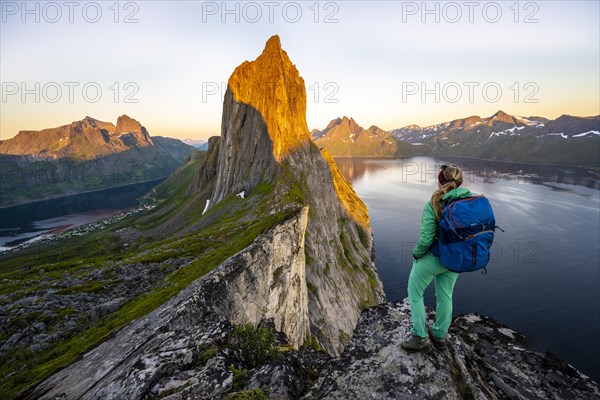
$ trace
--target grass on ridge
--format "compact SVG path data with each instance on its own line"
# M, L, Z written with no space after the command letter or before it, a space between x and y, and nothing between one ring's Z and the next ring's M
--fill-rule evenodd
M154 263L174 258L191 257L191 262L166 276L162 287L143 294L129 302L115 312L101 319L93 326L63 341L56 343L49 349L35 353L25 347L20 347L0 357L0 398L11 398L40 382L52 374L72 363L81 355L103 342L131 321L147 315L178 293L194 281L212 270L228 258L251 244L257 236L293 215L298 210L289 208L274 214L266 214L273 187L270 183L260 184L245 200L232 195L226 197L206 214L216 213L220 216L216 222L206 228L154 242L143 242L130 248L123 247L114 231L132 224L139 216L126 219L105 230L93 232L87 235L63 240L60 244L48 245L43 254L25 254L9 258L0 271L0 294L21 290L32 292L43 287L40 275L62 277L66 272L75 273L80 269L94 265L100 267L109 263ZM76 290L94 290L93 284ZM187 186L182 186L174 195L180 194ZM23 270L23 262L31 264ZM191 201L182 197L181 202ZM53 261L43 263L47 259Z

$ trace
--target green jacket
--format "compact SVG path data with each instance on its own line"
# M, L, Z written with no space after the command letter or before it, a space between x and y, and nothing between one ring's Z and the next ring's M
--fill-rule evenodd
M415 258L421 258L426 254L435 238L437 233L438 223L435 213L430 201L428 201L423 209L420 236L418 241L412 253ZM450 191L443 196L441 200L452 199L457 199L471 196L472 195L469 189L460 187Z

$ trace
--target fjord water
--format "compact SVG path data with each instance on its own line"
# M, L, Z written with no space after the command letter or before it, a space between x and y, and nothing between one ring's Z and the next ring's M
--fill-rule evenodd
M121 210L137 206L139 197L145 194L165 178L160 179L68 196L4 208L0 208L0 247L11 247L23 242L67 228L77 226L96 221L113 215Z
M585 169L502 163L462 159L439 159L418 157L406 159L337 158L338 166L368 207L375 239L376 264L389 302L407 297L407 282L412 263L411 251L418 239L423 206L437 187L435 178L442 164L454 163L462 167L465 172L463 187L468 187L475 194L485 193L493 206L497 223L505 232L497 231L487 275L477 272L460 274L454 293L454 315L474 312L492 317L525 335L533 350L553 352L595 380L600 381L600 193L599 178ZM435 307L434 284L427 289L425 300L428 307Z

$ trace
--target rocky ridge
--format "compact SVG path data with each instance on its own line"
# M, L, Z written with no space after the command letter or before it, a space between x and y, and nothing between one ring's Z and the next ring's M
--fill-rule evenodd
M201 293L223 283L227 276L248 266L243 260L247 256L239 254L230 260L212 274L200 280L156 312L135 323L73 365L44 383L25 397L42 399L157 398L173 400L185 398L235 399L244 394L257 393L270 399L457 399L495 400L512 399L568 399L587 400L600 398L600 388L598 384L552 354L529 351L523 336L491 318L473 314L456 317L450 330L448 351L434 350L428 354L406 353L399 345L410 333L410 310L407 302L384 303L365 310L358 321L353 337L341 355L335 358L309 347L292 350L279 350L279 355L257 364L249 363L235 344L236 331L228 321L207 313ZM286 335L278 334L274 345L287 345ZM258 239L256 243L274 239L271 232ZM263 319L260 326L275 327L274 321ZM434 312L428 310L428 325L433 324ZM253 269L242 274L246 276L260 271ZM190 321L195 323L195 329L190 330ZM242 282L239 276L234 282Z
M225 368L220 375L212 372L207 376L198 371L200 353L215 342L224 339L224 329L233 325L250 322L257 325L264 320L270 320L274 329L284 333L288 344L297 347L308 334L307 298L304 262L304 237L309 209L303 208L287 220L258 237L249 247L229 258L216 269L193 283L176 296L145 317L138 320L123 329L115 336L88 353L80 360L52 376L22 398L53 399L60 397L68 399L115 398L143 398L151 393L155 386L194 394L196 398L217 397L231 389L230 371ZM205 385L215 380L220 383L216 385Z
M75 121L70 124L38 131L21 131L12 138L0 142L0 154L30 156L40 159L58 159L68 157L74 157L82 159L91 159L111 154L127 151L134 147L143 147L155 145L146 128L137 121L126 115L118 117L116 126L111 123L100 121L88 116L79 121Z
M598 165L597 153L600 149L600 116L582 117L563 115L553 121L539 116L525 117L510 115L500 110L491 116L485 118L475 115L424 127L413 124L386 132L375 126L365 129L361 127L351 118L346 117L333 119L324 130L311 130L311 137L319 147L326 148L334 157L376 157L426 155L441 156L474 157L491 160L552 164L585 165Z

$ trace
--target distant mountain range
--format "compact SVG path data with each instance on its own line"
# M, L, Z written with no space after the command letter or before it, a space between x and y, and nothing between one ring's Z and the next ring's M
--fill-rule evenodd
M311 134L317 145L327 148L334 156L392 156L430 155L472 157L496 160L538 163L595 166L600 165L600 116L580 117L565 115L553 120L537 116L525 117L513 116L501 111L487 118L472 116L425 127L412 125L386 132L374 126L365 131L356 124L353 119L343 118L334 120L322 131L314 130Z
M124 115L118 118L116 125L89 117L59 127L35 131L21 131L14 137L0 142L0 207L166 177L178 167L195 149L206 150L209 143L199 140L187 139L188 144L176 139L150 135L146 128L134 119ZM484 159L533 163L600 166L600 116L582 117L565 115L553 120L539 116L519 117L499 111L490 117L471 116L424 127L410 125L388 132L374 125L365 130L352 118L345 117L333 119L323 130L313 130L310 136L318 147L326 149L334 157L442 156L475 157Z
M198 149L199 150L204 151L208 150L208 139L195 139L188 138L181 140L185 143Z
M101 189L165 177L178 168L195 149L179 140L157 136L151 137L146 128L134 119L124 115L118 118L116 125L89 117L59 127L46 129L39 131L21 131L12 138L0 142L0 159L1 173L0 206L4 206L93 190Z
M413 154L412 146L404 141L397 140L394 136L378 127L374 125L367 129L365 129L358 125L353 118L344 117L338 118L331 121L325 129L321 130L312 130L311 137L317 146L327 149L330 154L335 157L346 156L407 156Z

